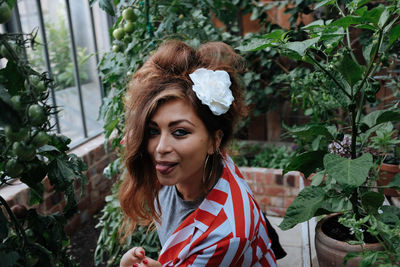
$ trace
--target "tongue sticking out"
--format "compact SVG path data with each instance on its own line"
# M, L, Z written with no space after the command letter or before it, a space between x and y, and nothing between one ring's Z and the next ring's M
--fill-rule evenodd
M156 164L156 170L160 172L161 173L165 174L170 172L177 164Z

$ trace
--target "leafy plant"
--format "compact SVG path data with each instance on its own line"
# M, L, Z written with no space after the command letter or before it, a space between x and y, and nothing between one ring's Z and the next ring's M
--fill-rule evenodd
M7 63L0 71L0 186L9 186L13 179L18 178L29 187L30 193L29 205L35 206L43 201L44 181L46 175L51 187L49 193L61 194L65 195L65 206L62 213L56 213L46 216L38 214L35 208L28 209L22 205L17 205L10 207L4 198L0 195L0 254L3 266L74 266L72 259L65 253L69 240L64 231L66 219L71 217L77 210L77 201L74 190L74 182L80 182L83 188L87 181L86 176L81 172L87 169L85 163L74 154L68 154L70 139L64 136L54 134L50 120L50 116L56 112L56 108L48 104L49 86L54 82L48 78L47 74L35 71L25 59L20 57L22 49L36 45L33 34L11 33L0 34L0 44L1 58ZM16 1L2 1L0 5L6 4L11 9Z
M347 226L362 226L382 244L384 251L376 252L362 252L363 263L388 263L400 264L399 243L392 238L394 234L397 239L400 228L397 217L390 217L389 211L398 214L399 208L395 207L387 208L383 206L384 197L383 188L400 188L400 175L396 176L387 186L376 186L375 182L378 178L378 167L382 161L382 154L371 154L373 147L377 145L377 139L385 136L373 137L375 133L384 130L390 122L400 121L400 110L398 101L394 101L391 106L379 106L376 95L380 88L377 73L389 73L386 61L392 50L398 49L400 33L399 1L376 2L355 0L344 3L336 1L322 1L314 7L314 11L322 7L336 10L333 17L317 20L301 28L307 36L302 40L292 40L289 32L277 30L242 44L240 48L247 51L252 50L273 49L291 59L307 63L321 83L321 87L312 87L313 91L318 94L327 93L340 104L340 109L332 112L340 112L344 115L339 120L324 122L317 120L303 126L286 127L289 134L307 141L310 145L301 147L306 151L297 155L283 171L299 170L307 177L314 172L311 186L304 188L289 207L280 228L288 229L315 216L337 212L343 212L340 222ZM328 148L329 143L341 144L345 135L349 135L349 146L347 150L343 146L343 155L331 153ZM356 232L355 241L363 243L363 233ZM358 36L369 36L370 41L362 43ZM346 259L359 255L352 252Z
M269 168L282 169L288 164L290 160L294 155L294 151L289 147L284 145L280 146L269 145L263 144L253 144L245 142L235 141L231 146L230 150L232 151L231 154L234 161L238 166L243 166L258 167Z

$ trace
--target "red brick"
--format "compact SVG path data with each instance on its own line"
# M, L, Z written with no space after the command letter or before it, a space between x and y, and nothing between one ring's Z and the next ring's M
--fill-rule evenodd
M265 184L271 185L275 183L275 176L273 172L267 171L264 174L264 178L263 180Z
M264 194L270 196L284 196L286 192L285 188L284 187L272 186L264 186L263 191L264 189Z

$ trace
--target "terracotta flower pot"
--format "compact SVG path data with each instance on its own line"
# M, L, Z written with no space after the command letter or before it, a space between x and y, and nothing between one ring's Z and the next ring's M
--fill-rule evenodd
M334 219L335 216L339 216L339 214L332 214L325 217L325 218L318 222L315 233L315 245L318 261L320 267L339 267L344 266L343 262L344 258L348 252L361 252L361 245L351 245L346 242L336 240L330 237L324 233L322 229L322 225L328 221ZM352 259L347 262L347 267L358 267L362 257L358 257ZM382 246L378 243L373 243L371 244L365 244L364 247L367 250L381 250Z
M387 185L392 179L396 174L400 172L400 168L399 165L390 164L382 163L379 173L379 176L378 185ZM384 194L387 196L398 197L400 196L400 192L394 189L389 188L385 188L387 189L384 189Z

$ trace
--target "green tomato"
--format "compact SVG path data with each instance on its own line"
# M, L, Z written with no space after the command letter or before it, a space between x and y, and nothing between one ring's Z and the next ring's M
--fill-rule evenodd
M24 85L26 90L35 90L33 91L37 94L40 94L46 91L47 88L46 87L44 81L41 80L40 76L36 75L31 75L25 80ZM29 78L29 83L28 81ZM29 84L30 82L30 86Z
M122 28L118 28L114 30L113 33L113 37L117 40L122 40L124 36L124 30Z
M24 150L22 155L18 156L18 159L22 161L29 161L33 160L36 156L36 149L32 144L24 146Z
M130 7L126 8L126 9L122 11L122 15L123 19L128 20L126 21L131 21L131 22L135 20L136 20L136 14L135 14L133 9Z
M46 132L42 131L39 131L34 137L32 141L32 144L37 148L47 144L49 141L49 137Z
M37 104L34 104L30 106L28 110L28 115L31 123L35 126L40 126L44 124L42 123L45 123L47 119L47 117L44 110L41 106Z
M0 4L0 23L2 24L8 22L11 17L12 13L10 8L6 2L2 2L4 3Z
M27 138L28 134L28 129L23 127L22 127L16 130L12 129L12 127L8 125L6 126L5 126L4 130L6 138L10 141L19 141L24 140Z
M134 32L135 28L133 23L129 21L127 22L126 22L123 29L124 29L125 33L130 33Z
M127 44L131 43L132 41L132 37L128 35L125 35L123 39L124 43Z
M120 52L121 50L120 46L115 44L112 46L112 51L115 52Z
M23 171L23 165L13 158L13 159L8 160L6 164L5 165L5 173L9 176L13 178L18 178L18 177Z
M21 111L25 109L25 105L22 104L21 97L20 95L16 95L12 97L11 98L11 102L14 109L18 111Z
M21 142L14 142L12 146L12 151L15 156L20 157L25 153L25 147L23 143Z

